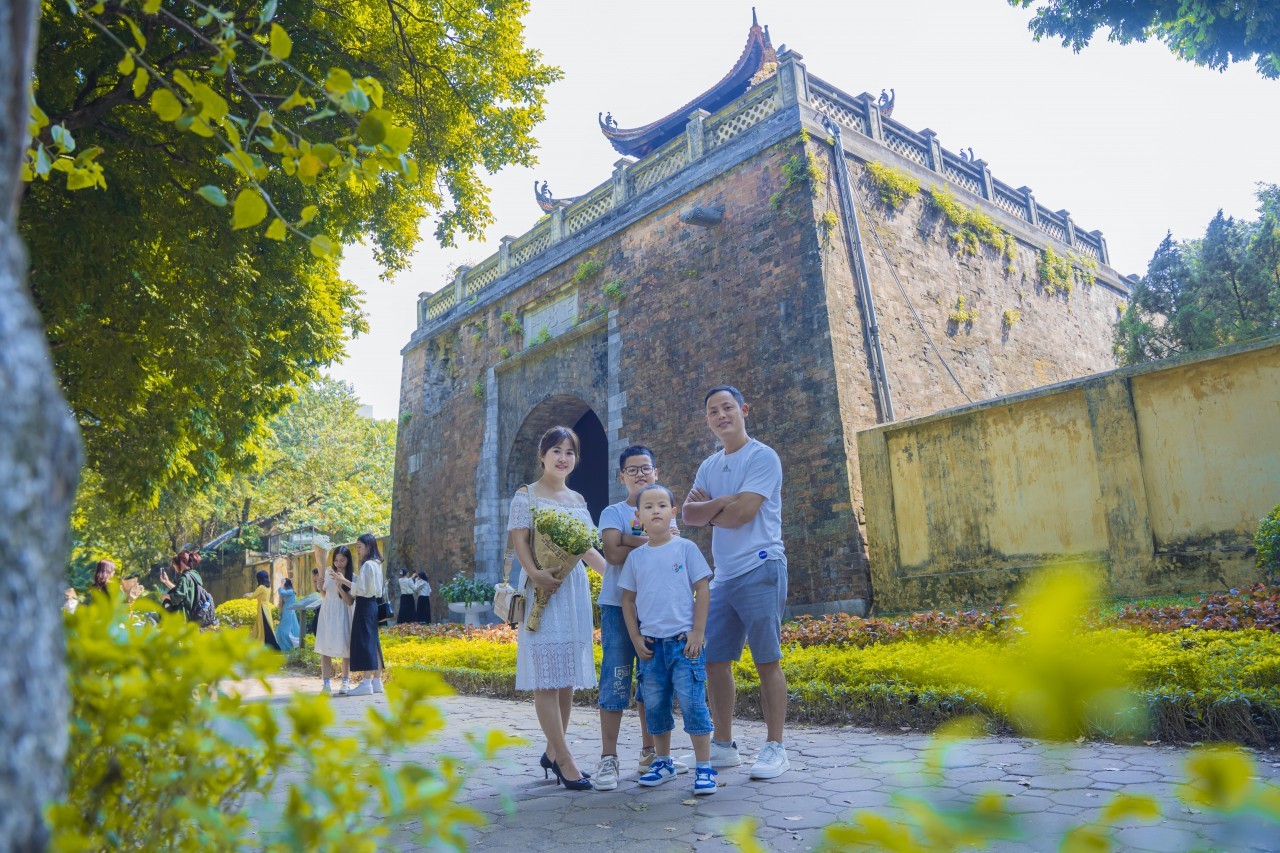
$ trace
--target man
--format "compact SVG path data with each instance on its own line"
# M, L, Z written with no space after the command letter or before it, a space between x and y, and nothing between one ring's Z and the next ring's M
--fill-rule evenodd
M787 684L781 666L781 628L787 592L787 564L781 534L781 464L776 451L747 435L746 424L749 408L739 390L731 386L719 386L709 391L703 401L708 425L723 447L701 464L683 508L683 522L693 526L712 525L712 552L715 571L707 627L706 655L709 698L714 725L711 754L713 766L736 766L742 762L732 735L735 688L731 664L740 658L744 645L749 643L761 686L761 704L769 734L749 774L756 779L776 778L790 767L782 739L787 703Z

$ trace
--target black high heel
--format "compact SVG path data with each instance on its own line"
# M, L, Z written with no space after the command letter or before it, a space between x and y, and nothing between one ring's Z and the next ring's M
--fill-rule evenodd
M540 765L544 770L544 779L549 779L549 771L553 768L554 764L548 757L544 751L540 759Z
M552 766L551 768L557 777L558 783L563 785L567 790L582 791L593 789L589 777L582 773L582 778L575 780L566 780L557 762L551 762Z

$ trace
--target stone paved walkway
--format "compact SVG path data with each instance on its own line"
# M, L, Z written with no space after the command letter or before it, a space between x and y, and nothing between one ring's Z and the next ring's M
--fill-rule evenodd
M569 792L545 780L537 762L542 746L532 704L457 695L440 701L449 725L438 741L390 761L417 761L434 754L468 755L464 732L498 728L527 738L532 745L508 750L502 759L484 765L467 784L467 802L487 815L490 824L471 833L474 851L582 850L729 851L724 826L750 814L762 823L757 837L772 851L811 850L821 841L821 828L857 809L870 808L889 818L903 814L890 803L893 792L912 794L937 803L959 803L984 792L997 792L1026 820L1023 840L996 845L993 850L1056 851L1064 830L1092 819L1114 791L1155 794L1162 802L1162 820L1120 822L1116 837L1123 849L1171 852L1187 850L1280 851L1280 826L1242 815L1227 819L1188 808L1175 795L1186 750L1158 745L1149 747L1093 743L1057 747L1025 738L986 738L955 745L948 751L942 781L932 783L925 774L923 754L932 741L920 732L887 733L850 727L796 726L786 733L791 770L774 781L750 781L746 770L764 738L763 723L742 720L735 728L745 765L720 771L721 786L715 795L693 798L687 775L653 790L636 786L639 733L636 714L627 713L620 744L624 778L613 792ZM589 708L575 708L568 739L581 768L593 770L599 751L598 716ZM350 722L384 697L334 698L339 720ZM1254 753L1263 780L1280 787L1280 752ZM318 690L318 679L273 678L277 692ZM419 850L407 828L393 835L395 850ZM690 750L689 740L676 730L676 754Z

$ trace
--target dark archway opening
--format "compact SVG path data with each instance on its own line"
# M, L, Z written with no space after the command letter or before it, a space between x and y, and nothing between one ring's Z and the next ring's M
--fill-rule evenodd
M588 409L573 426L580 443L580 463L567 481L569 487L583 495L587 502L594 523L598 524L601 513L609 504L609 444L603 425L594 411Z
M601 420L584 401L573 395L563 394L549 397L535 405L525 419L512 442L501 483L503 495L511 495L522 485L537 479L540 474L537 461L538 442L548 428L559 425L570 425L579 436L581 454L579 466L568 479L568 486L582 494L587 502L593 521L598 523L600 514L609 502L609 487L612 468L609 458L609 445Z

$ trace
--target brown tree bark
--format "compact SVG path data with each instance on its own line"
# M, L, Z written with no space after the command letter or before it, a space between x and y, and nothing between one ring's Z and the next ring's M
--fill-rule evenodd
M49 836L42 810L62 792L62 766L66 747L68 702L60 605L67 550L67 524L81 460L79 435L54 374L43 330L26 285L27 258L15 228L21 189L20 166L27 140L28 97L35 51L39 4L34 0L0 1L0 626L4 630L5 652L0 657L0 839L0 850L33 851L45 848Z

